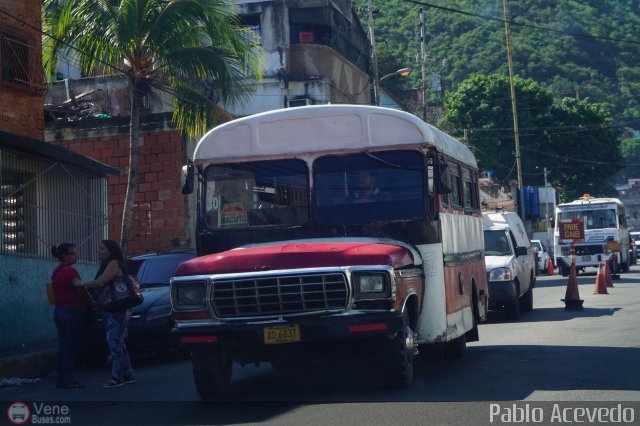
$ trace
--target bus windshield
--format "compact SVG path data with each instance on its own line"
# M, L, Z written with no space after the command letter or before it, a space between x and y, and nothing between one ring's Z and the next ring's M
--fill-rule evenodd
M247 163L213 166L207 168L205 174L206 186L203 205L206 225L210 228L232 228L265 225L294 225L308 222L308 168L303 160L274 160Z
M558 219L562 220L579 219L584 221L585 229L594 229L613 228L617 227L616 216L616 211L613 209L598 209L596 210L583 210L565 211L559 212Z
M421 153L416 151L390 151L365 154L341 156L329 156L318 158L314 164L314 177L316 213L317 223L361 223L379 221L420 219L425 217L424 195L427 181L424 176L424 159Z

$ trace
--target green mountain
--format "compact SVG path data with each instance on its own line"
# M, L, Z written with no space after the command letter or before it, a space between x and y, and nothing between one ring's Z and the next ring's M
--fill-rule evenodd
M640 2L635 0L509 0L509 15L514 73L524 78L531 78L551 90L558 97L577 97L601 104L609 111L614 119L614 126L640 129ZM414 71L408 86L419 87L421 79L420 64L420 8L423 8L426 35L427 73L440 76L444 83L441 90L429 92L430 99L437 100L442 96L442 91L455 90L460 83L475 73L508 73L507 54L503 16L503 2L499 0L432 0L425 2L402 0L371 0L375 12L374 24L380 76L402 67L411 67ZM367 0L354 0L363 26L368 24Z

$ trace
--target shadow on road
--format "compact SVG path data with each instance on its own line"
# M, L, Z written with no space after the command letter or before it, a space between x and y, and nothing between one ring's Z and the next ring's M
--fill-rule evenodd
M520 318L515 321L508 320L504 311L489 311L487 317L487 324L496 323L515 322L519 323L528 322L541 322L562 321L571 320L575 318L593 318L607 316L611 316L622 309L621 307L609 308L592 308L586 307L581 311L569 311L564 309L564 307L550 308L534 308L533 311L521 314Z
M561 287L566 287L568 282L568 277L554 276L555 277L542 280L539 276L536 282L536 288ZM581 274L577 276L578 286L595 285L596 279L596 274L587 273L585 274ZM618 284L638 284L640 283L636 278L632 278L621 274L620 278L613 278L613 285Z
M418 358L415 365L415 383L411 390L390 390L385 387L380 371L381 365L367 366L355 363L320 364L311 368L295 370L285 374L275 370L234 380L232 391L222 401L344 402L425 401L485 401L525 399L535 391L610 390L640 391L640 363L636 362L640 354L640 348L626 348L521 345L517 346L480 346L468 347L464 360L425 360ZM253 418L251 413L245 413L244 421L250 423L265 419Z

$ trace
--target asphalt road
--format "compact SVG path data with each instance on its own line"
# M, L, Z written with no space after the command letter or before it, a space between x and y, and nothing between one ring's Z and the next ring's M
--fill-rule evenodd
M503 312L490 312L489 321L480 325L480 342L469 344L464 359L418 361L413 389L398 391L386 390L379 374L369 366L327 364L289 374L276 372L268 364L244 366L234 365L233 391L222 400L202 402L193 386L190 361L166 356L134 361L138 383L118 388L102 389L99 385L108 378L108 368L82 368L76 377L88 387L80 390L56 390L53 376L22 387L0 389L0 399L7 402L20 401L33 405L38 401L71 406L71 424L113 424L114 418L121 424L250 424L266 422L277 424L463 424L490 424L491 404L502 400L500 408L512 403L545 406L544 401L562 401L578 405L590 401L612 405L626 400L635 411L635 421L640 424L640 265L614 282L607 295L595 295L595 274L587 274L578 276L580 297L584 300L584 311L566 311L561 300L565 295L567 278L539 276L534 293L534 311L523 314L517 322L507 321Z

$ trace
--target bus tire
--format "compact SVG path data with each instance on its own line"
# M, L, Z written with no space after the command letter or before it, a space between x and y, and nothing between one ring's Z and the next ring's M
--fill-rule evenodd
M627 262L623 262L621 265L621 272L629 272L630 268L629 263Z
M479 335L478 324L480 321L480 311L479 302L475 285L472 285L472 299L471 304L473 319L473 325L471 329L465 333L465 338L466 342L472 342L479 341Z
M221 395L228 391L231 382L232 368L232 361L227 350L223 348L200 347L192 349L192 367L196 389L202 398L209 398Z
M568 267L562 266L560 266L560 270L561 274L563 277L567 277L568 276L570 271Z
M385 381L388 386L392 388L409 388L413 382L414 370L415 334L411 326L408 313L405 311L403 317L403 329L397 333L395 337L390 340L384 342L383 355L385 366Z

